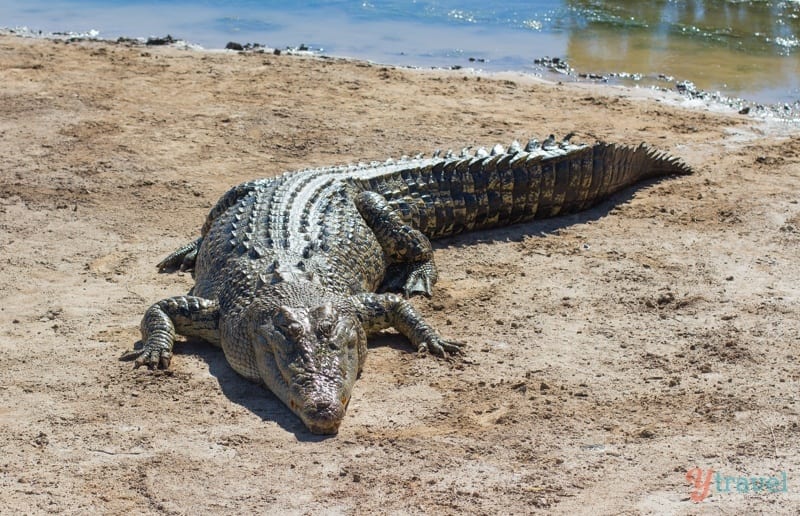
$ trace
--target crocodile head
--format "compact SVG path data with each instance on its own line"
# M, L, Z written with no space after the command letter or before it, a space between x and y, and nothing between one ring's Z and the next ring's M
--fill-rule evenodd
M330 302L313 308L303 307L278 306L256 330L256 355L259 371L263 381L290 409L300 417L311 432L318 434L335 434L344 416L356 380L361 370L366 352L366 333L357 318L336 308Z

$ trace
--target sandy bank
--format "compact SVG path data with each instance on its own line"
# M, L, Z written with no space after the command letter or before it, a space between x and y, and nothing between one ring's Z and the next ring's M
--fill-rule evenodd
M800 227L800 140L790 127L772 127L739 115L687 109L625 90L472 76L464 73L407 71L343 60L251 54L228 54L0 37L0 361L4 370L0 393L0 507L11 512L123 513L288 512L527 513L533 511L615 513L695 513L685 472L696 465L732 476L788 476L788 493L712 492L704 504L721 511L792 512L800 503L798 431L798 286ZM209 207L233 184L298 168L513 141L573 131L584 141L645 142L683 157L697 174L649 185L582 214L436 242L440 279L435 299L414 301L445 336L468 343L466 359L453 363L418 358L392 333L375 341L338 438L317 440L268 392L235 376L219 351L199 342L179 343L170 373L136 371L119 357L137 341L139 317L153 301L188 290L189 276L156 274L154 263L196 234Z

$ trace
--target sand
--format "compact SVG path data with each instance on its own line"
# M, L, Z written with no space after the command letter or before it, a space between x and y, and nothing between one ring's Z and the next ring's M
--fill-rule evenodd
M412 71L353 61L280 55L221 53L0 37L0 513L441 513L681 514L758 512L791 514L800 507L798 253L800 238L800 140L796 126L695 106L634 90L593 85L561 85L512 76L488 78L469 71ZM375 339L338 437L310 436L297 418L264 388L241 379L227 366L222 352L200 341L179 342L169 372L136 370L122 358L139 340L138 322L150 303L190 289L190 275L156 273L157 261L196 235L208 210L229 187L243 181L308 166L377 160L431 150L500 143L574 131L578 141L644 142L682 157L697 173L644 185L585 213L436 241L440 278L433 300L415 299L414 304L448 338L466 343L465 357L451 362L417 355L392 331ZM787 492L741 492L727 477L785 477ZM702 503L694 504L686 471L696 467L721 473Z

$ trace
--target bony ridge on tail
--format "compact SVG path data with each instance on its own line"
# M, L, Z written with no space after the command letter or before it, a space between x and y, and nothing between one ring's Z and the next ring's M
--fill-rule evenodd
M603 143L580 145L549 137L541 144L532 139L524 148L519 143L467 152L373 163L301 170L241 184L225 193L209 213L198 239L176 250L158 265L159 270L192 269L196 283L189 294L161 300L147 310L141 324L143 346L135 366L169 367L175 333L206 340L222 348L231 367L246 378L264 384L301 418L312 433L336 434L344 415L356 380L364 365L369 334L391 327L406 336L417 350L443 357L460 352L460 345L442 338L407 301L411 295L431 296L437 273L430 239L587 209L616 192L646 178L691 173L691 169L679 159L642 144L635 147Z

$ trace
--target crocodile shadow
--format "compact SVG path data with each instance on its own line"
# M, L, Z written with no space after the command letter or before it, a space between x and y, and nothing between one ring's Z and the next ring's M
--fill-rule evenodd
M630 202L637 194L644 193L661 183L674 180L674 176L666 176L641 181L610 196L593 207L578 212L560 215L549 218L536 219L531 221L487 229L474 230L449 237L432 240L435 249L444 249L452 247L464 247L475 244L508 241L520 242L526 237L544 237L569 227L599 220L607 216L614 210Z
M320 442L336 435L317 435L311 433L297 416L293 413L264 385L247 380L234 371L228 363L222 349L200 339L190 338L185 340L176 340L173 349L174 356L195 356L208 364L210 374L216 378L223 394L231 401L245 408L265 421L274 422L287 432L294 434L299 442ZM131 361L142 348L142 340L135 342L134 351L123 355L120 360Z

